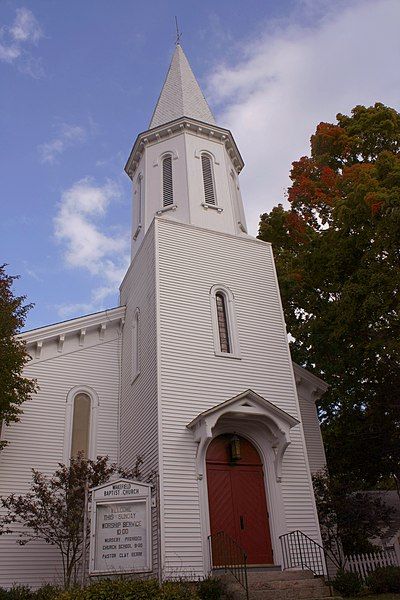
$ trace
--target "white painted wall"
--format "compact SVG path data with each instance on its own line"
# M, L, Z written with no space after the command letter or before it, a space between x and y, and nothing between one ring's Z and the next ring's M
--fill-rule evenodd
M69 390L78 385L90 386L96 391L99 399L96 449L98 455L108 455L113 463L117 460L118 444L118 400L120 369L120 324L110 324L102 341L97 329L88 333L83 347L79 346L78 334L68 337L62 353L58 353L56 340L43 344L43 358L27 365L24 375L37 378L40 388L39 392L24 404L20 422L11 424L3 430L1 438L11 442L0 454L0 496L6 496L11 493L22 494L27 493L31 480L31 469L35 468L48 475L52 474L63 459L64 440L66 428L66 403ZM23 546L18 545L13 535L0 536L0 586L6 587L16 583L37 587L48 581L61 582L62 575L61 565L56 548L40 541Z
M200 507L199 484L196 478L196 444L186 425L200 413L250 388L296 418L300 417L299 408L270 244L249 237L243 238L179 223L161 217L156 221L159 289L161 409L163 471L162 475L163 547L164 570L173 574L181 574L189 565L194 574L203 575L205 567L202 550L208 524ZM299 528L318 542L320 536L302 427L297 425L291 432L292 443L286 452L283 465L283 478L279 488L282 499L284 530L277 535ZM209 294L214 284L223 284L231 289L234 295L241 356L240 360L215 355L214 350Z
M246 225L243 205L235 168L223 142L219 140L206 137L190 129L183 128L180 133L173 133L168 137L145 145L132 183L133 197L132 235L137 234L139 190L138 179L142 175L144 184L144 200L142 208L142 227L136 239L132 238L132 258L136 253L153 219L162 208L162 158L167 152L172 154L173 185L174 195L174 208L163 213L164 218L192 224L218 231L240 235L245 231ZM204 197L201 158L201 152L208 152L212 158L217 204L221 211L203 207ZM232 184L231 171L235 177Z
M317 400L328 390L329 386L325 382L297 364L293 363L299 401L300 411L305 437L307 452L312 475L326 466L326 458L316 404Z
M322 438L321 431L314 400L300 393L299 394L299 399L301 418L305 435L306 445L310 468L312 475L325 467L326 463L326 457Z
M156 301L155 246L155 232L153 224L147 231L145 238L132 263L121 285L121 304L126 305L126 313L122 344L122 375L120 429L121 448L120 453L121 467L132 468L138 455L143 458L142 474L145 478L152 472L159 473L158 436L158 382L157 359L157 324ZM136 309L139 309L139 374L132 382L132 323ZM158 559L157 522L157 510L153 510L153 570L157 572Z

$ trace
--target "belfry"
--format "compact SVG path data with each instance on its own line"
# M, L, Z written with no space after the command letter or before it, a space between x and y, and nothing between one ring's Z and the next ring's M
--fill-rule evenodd
M248 235L239 179L244 163L231 132L216 123L182 48L178 42L148 129L138 135L124 169L132 182L131 263L120 287L120 306L22 334L32 359L25 374L37 378L41 389L36 397L26 403L21 421L5 428L2 435L11 443L0 455L0 494L28 491L31 466L47 474L80 450L90 459L105 454L125 468L131 468L139 454L143 459L143 478L155 473L151 544L153 575L165 577L203 578L220 562L215 542L222 534L246 550L249 566L279 567L283 562L281 536L298 529L319 543L320 534L310 474L323 466L325 459L314 402L326 389L326 384L291 361L271 245ZM12 535L0 537L1 586L17 582L35 586L57 579L59 560L55 548L40 541L20 548Z

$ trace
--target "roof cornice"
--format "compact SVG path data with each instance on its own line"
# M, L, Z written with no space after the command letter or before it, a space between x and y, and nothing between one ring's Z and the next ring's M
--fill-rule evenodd
M146 145L152 144L181 133L185 130L205 138L210 138L225 144L227 151L231 158L235 168L238 174L242 170L244 163L235 141L231 132L227 129L191 118L187 117L182 117L173 121L145 131L139 134L136 139L128 160L125 166L125 171L132 180Z
M103 324L107 324L116 321L123 321L125 314L125 305L111 309L91 314L66 321L38 328L19 334L17 338L24 341L29 345L40 341L49 340L53 338L57 338L61 335L65 335L81 331L83 328L87 329L95 327L99 327Z
M292 361L294 372L295 378L297 386L303 383L307 383L312 392L313 401L317 400L329 389L330 385L320 378L309 371L303 367Z

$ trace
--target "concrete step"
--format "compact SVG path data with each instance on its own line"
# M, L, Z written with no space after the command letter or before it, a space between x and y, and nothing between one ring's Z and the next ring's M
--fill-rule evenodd
M319 595L301 595L295 592L290 594L289 591L282 591L278 592L275 590L266 591L266 590L255 591L249 590L249 600L342 600L341 597L333 596L335 597L330 596L329 591ZM236 592L229 597L235 600L246 600L246 595L244 589L240 592Z
M321 600L331 598L329 588L322 578L316 577L308 571L286 571L284 572L261 572L256 573L252 572L248 573L249 595L250 600ZM244 589L230 573L219 576L225 585L229 596L235 600L246 600L246 594Z
M310 571L306 570L278 571L266 571L258 571L256 572L248 571L248 582L265 581L281 581L304 580L312 580L315 578L314 574Z
M298 590L296 589L307 590L324 590L326 586L324 582L320 579L303 579L299 580L290 580L268 581L261 581L249 582L249 589L256 590L262 589L271 590L284 590L291 589Z

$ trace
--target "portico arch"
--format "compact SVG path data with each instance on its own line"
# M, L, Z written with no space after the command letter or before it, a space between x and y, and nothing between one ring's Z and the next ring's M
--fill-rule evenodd
M281 489L283 456L290 442L290 429L297 425L299 421L252 390L246 391L200 414L186 426L192 431L195 440L198 444L196 459L197 477L199 484L199 494L203 545L204 567L206 571L210 568L211 562L208 540L211 531L206 470L206 460L207 450L212 440L222 434L232 434L233 431L250 441L259 453L263 467L265 491L268 503L270 533L275 565L281 563L281 551L278 537L286 532L285 517L283 511L283 501Z

